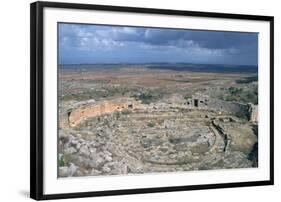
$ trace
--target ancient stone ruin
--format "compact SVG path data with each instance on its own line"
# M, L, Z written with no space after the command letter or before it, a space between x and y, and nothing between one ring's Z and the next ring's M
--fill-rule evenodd
M238 116L239 117L243 116L247 117L249 121L257 123L258 121L258 106L251 103L247 104L244 104L236 102L231 102L225 101L218 99L210 98L209 96L200 94L196 94L187 100L185 104L186 104L188 108L193 109L206 110L210 110L217 111L219 114L223 112Z
M173 106L179 107L185 109L209 110L218 112L220 115L222 112L236 115L244 115L248 117L249 121L257 123L258 121L258 106L250 103L248 105L239 103L225 101L217 99L210 98L209 96L200 94L196 94L184 102L170 104L164 103L158 103L153 105L154 108L165 108ZM152 106L146 106L132 98L121 98L123 99L118 99L95 102L95 101L81 103L73 108L68 110L68 122L69 126L73 127L90 118L104 115L105 114L112 113L124 110L142 110L146 108L148 109Z
M191 97L193 98L191 98L186 101L186 105L191 108L204 109L208 109L209 107L209 96L200 94L196 94Z
M179 103L160 102L148 104L144 104L133 98L127 98L86 102L72 105L68 111L67 115L68 128L63 125L59 132L59 146L60 150L59 159L63 165L59 169L59 176L63 177L74 176L103 175L112 175L134 173L161 172L231 168L245 168L257 166L257 154L256 150L257 138L258 107L251 104L247 105L243 104L213 99L205 95L196 94L182 102L179 98Z
M70 111L68 115L69 124L72 128L73 127L79 124L83 121L89 118L100 116L110 113L112 113L128 109L132 110L136 110L141 108L141 104L138 102L132 99L127 98L129 99L116 99L107 101L91 102L92 103L87 102L86 104L82 103L82 104L71 111Z

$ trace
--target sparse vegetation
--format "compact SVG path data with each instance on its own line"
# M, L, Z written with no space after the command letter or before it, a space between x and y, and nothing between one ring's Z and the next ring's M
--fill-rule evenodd
M148 125L146 126L150 127L154 127L156 124L154 122L150 122L146 124Z
M62 159L59 159L59 166L68 166L70 162L74 162L74 157L70 154L62 154L64 155L60 158Z
M108 86L108 87L104 88L106 87L91 89L92 90L86 89L82 90L76 93L69 93L64 95L60 95L60 100L63 101L67 101L71 100L82 101L91 99L98 100L102 99L107 98L118 96L123 96L127 93L131 93L131 89L123 86L124 87L120 87Z
M58 161L59 167L61 167L65 166L65 161L64 163L63 155Z
M243 79L240 79L236 80L236 83L241 84L245 84L253 82L258 81L258 76L250 76L252 77L247 77Z
M142 103L146 104L150 104L153 100L153 96L149 93L144 93L140 95L139 98L142 102Z
M247 88L231 87L227 89L226 94L224 94L221 98L226 101L233 101L245 103L249 103L258 104L258 88L259 87L255 86L252 88Z
M133 95L133 97L137 100L142 100L140 101L144 104L149 104L155 102L156 102L164 97L165 93L166 92L164 92L159 89L151 91L147 92L144 92Z

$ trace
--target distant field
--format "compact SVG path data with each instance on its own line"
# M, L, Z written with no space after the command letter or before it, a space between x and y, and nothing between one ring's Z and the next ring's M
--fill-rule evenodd
M80 70L87 69L106 69L104 70L112 69L125 68L123 67L130 68L135 68L144 67L149 69L168 70L182 71L199 72L223 73L257 73L258 71L258 66L254 66L234 65L212 64L196 64L178 63L174 64L168 63L162 63L160 64L154 63L152 64L91 64L69 65L60 65L61 70L62 69L82 69Z
M228 101L236 101L245 103L250 102L257 104L257 82L257 73L252 73L249 69L247 73L230 72L241 67L224 66L229 71L211 72L205 72L206 69L200 65L191 65L183 67L183 63L176 66L182 70L171 69L167 64L154 66L147 65L127 65L115 64L113 65L64 65L59 67L59 81L61 85L60 90L60 99L65 100L77 100L81 101L89 99L93 99L97 100L118 97L132 97L144 99L148 102L162 99L176 93L184 97L188 97L197 92L199 92L210 95L212 97ZM193 71L193 69L198 69L198 71ZM185 67L186 71L182 71ZM211 68L216 68L211 65Z

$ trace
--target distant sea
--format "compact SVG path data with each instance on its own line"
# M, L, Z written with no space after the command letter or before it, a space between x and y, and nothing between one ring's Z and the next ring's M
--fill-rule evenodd
M258 73L258 66L244 65L234 65L212 64L200 64L178 63L150 63L148 64L77 64L63 65L59 65L60 70L61 69L85 69L83 70L92 69L107 69L130 68L135 68L144 67L150 69L168 70L181 71L200 72L213 73Z

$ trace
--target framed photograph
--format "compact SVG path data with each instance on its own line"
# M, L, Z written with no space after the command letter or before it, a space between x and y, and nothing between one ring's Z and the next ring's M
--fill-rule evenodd
M31 198L38 200L128 194L163 192L265 185L273 185L273 63L274 28L272 16L265 16L157 9L49 2L36 2L31 4L31 183Z

